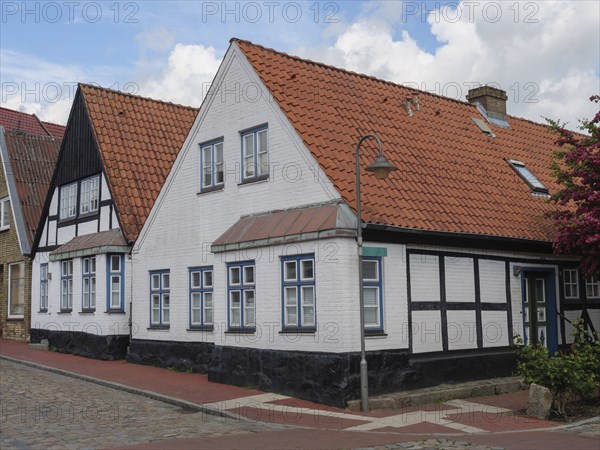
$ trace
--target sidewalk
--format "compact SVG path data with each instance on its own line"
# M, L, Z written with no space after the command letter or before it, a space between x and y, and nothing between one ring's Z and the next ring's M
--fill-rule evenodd
M123 361L101 361L65 354L30 349L26 343L0 340L0 357L50 370L143 395L192 409L202 410L213 414L243 417L257 421L287 425L290 429L239 437L239 442L232 436L194 442L169 441L169 447L180 448L257 448L314 448L317 443L312 439L319 439L318 448L349 448L428 439L434 436L443 436L458 440L481 444L498 440L505 448L599 448L599 441L567 433L549 432L557 423L522 416L515 413L526 405L527 392L516 393L451 401L399 410L381 410L365 413L343 410L285 396L210 382L205 375L179 373L154 367L130 364ZM537 446L524 446L525 434L538 442ZM305 437L298 441L297 433Z

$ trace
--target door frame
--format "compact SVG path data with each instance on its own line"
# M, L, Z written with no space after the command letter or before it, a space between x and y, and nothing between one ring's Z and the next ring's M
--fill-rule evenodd
M531 273L544 273L546 296L546 310L547 318L546 323L547 339L547 347L552 356L558 349L557 313L556 269L545 267L523 267L521 274L521 291L522 295L521 302L522 310L521 317L523 328L524 344L527 345L526 323L525 316L525 300L526 296L525 287L525 275Z

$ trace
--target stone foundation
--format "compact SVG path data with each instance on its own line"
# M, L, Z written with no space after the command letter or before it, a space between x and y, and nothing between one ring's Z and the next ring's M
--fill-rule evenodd
M90 358L105 360L115 360L124 359L127 354L127 348L129 344L129 335L111 335L103 336L80 332L75 332L59 331L40 329L31 329L31 343L38 343L43 339L48 339L50 350L73 354Z

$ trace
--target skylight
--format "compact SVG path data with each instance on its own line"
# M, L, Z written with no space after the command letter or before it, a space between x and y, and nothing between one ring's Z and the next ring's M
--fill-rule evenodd
M514 160L508 160L508 162L511 166L523 180L527 183L534 193L548 194L548 190L532 172L526 167L524 163Z

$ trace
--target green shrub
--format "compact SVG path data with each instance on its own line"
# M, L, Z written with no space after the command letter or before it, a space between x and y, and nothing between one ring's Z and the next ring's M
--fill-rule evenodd
M591 336L584 328L583 321L574 322L574 333L575 341L568 352L557 352L552 358L549 354L548 350L540 344L522 346L522 339L517 337L517 344L521 344L517 350L518 357L517 374L523 377L526 383L535 383L548 388L553 395L555 411L562 416L566 416L566 407L569 400L574 397L586 399L593 396L600 385L600 341L594 341Z

